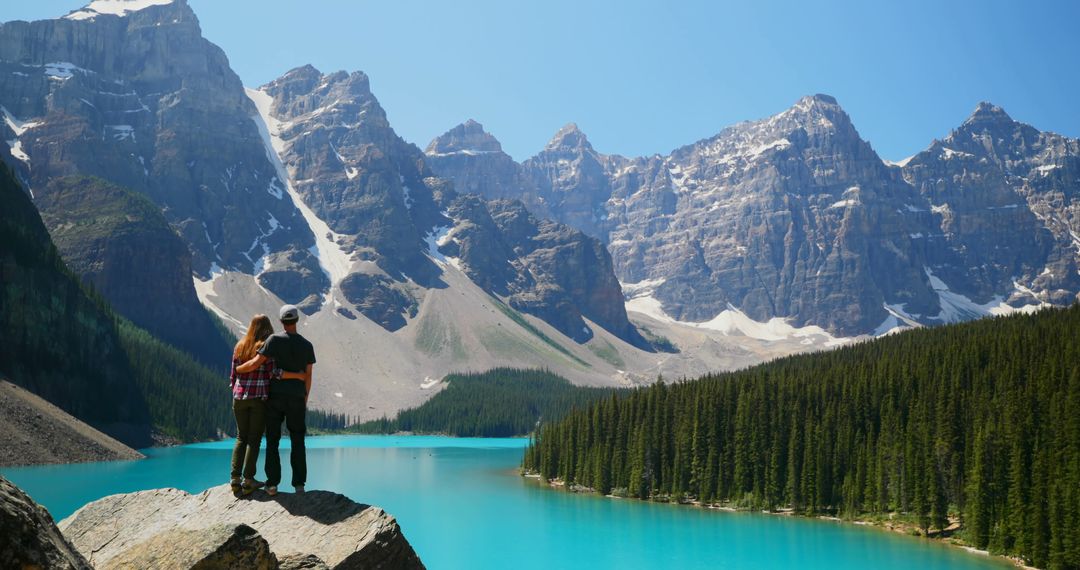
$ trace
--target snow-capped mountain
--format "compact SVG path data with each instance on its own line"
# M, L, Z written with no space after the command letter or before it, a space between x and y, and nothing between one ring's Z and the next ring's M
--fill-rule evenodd
M817 94L770 118L731 126L714 137L677 149L668 155L629 159L599 154L573 126L562 129L540 154L518 165L518 174L504 163L497 177L478 170L489 163L432 161L434 171L453 180L486 181L524 176L535 182L520 198L529 207L604 239L634 310L674 321L723 328L741 322L743 331L775 322L789 328L819 327L835 335L879 334L898 327L941 323L1074 301L1080 288L1077 271L1077 141L1014 122L999 108L983 103L961 128L900 166L882 160L860 135L834 98ZM483 195L512 196L501 187L472 184Z

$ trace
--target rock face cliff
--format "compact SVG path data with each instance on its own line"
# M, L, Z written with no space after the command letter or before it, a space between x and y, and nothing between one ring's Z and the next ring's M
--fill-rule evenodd
M271 257L288 257L295 267L311 266L313 237L289 197L284 192L250 117L255 111L222 50L202 38L197 18L184 0L132 4L140 9L116 10L122 3L96 2L63 18L31 22L12 21L0 25L0 107L5 121L0 127L8 148L8 161L17 169L35 197L45 198L56 178L74 174L93 175L145 195L158 205L191 251L194 272L207 277L215 266L257 273L263 271ZM285 287L277 289L281 297L298 302ZM271 287L286 279L268 280Z
M67 266L106 298L113 309L156 336L199 357L208 367L221 368L232 348L198 301L192 282L191 255L186 245L167 223L159 208L144 197L98 178L70 176L51 180L45 192L40 193L37 204L51 236Z
M47 511L4 477L0 476L0 567L24 569L91 570L90 564L62 535Z
M881 161L833 97L815 94L772 118L730 126L714 137L677 149L668 155L629 159L598 154L574 125L563 128L541 153L517 166L494 161L474 147L496 148L490 137L475 123L458 127L434 141L427 151L435 172L490 197L517 197L533 212L542 213L606 241L619 279L658 304L666 316L682 321L719 323L746 315L761 323L777 317L796 327L816 325L838 335L880 333L897 326L941 323L1032 308L1044 303L1063 304L1077 299L1080 222L1077 218L1077 141L1014 122L999 108L982 103L963 126L901 166ZM529 179L516 196L504 180Z
M228 486L218 486L195 496L176 489L161 489L107 497L85 506L58 524L64 535L96 568L168 566L183 568L195 567L201 561L221 567L278 568L279 561L295 568L365 569L370 568L419 569L424 567L393 517L376 507L359 504L339 494L323 491L310 491L302 495L281 493L273 498L261 493L237 499Z

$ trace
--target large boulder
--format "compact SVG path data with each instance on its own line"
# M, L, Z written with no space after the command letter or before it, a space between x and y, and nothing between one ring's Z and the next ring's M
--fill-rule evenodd
M278 560L311 563L294 567L318 567L319 562L331 569L376 568L424 568L393 517L377 507L359 504L340 494L324 491L310 491L301 495L281 493L274 497L261 493L237 499L228 486L219 486L196 495L175 489L159 489L106 497L85 506L58 524L64 536L98 568L108 568L126 559L132 549L141 549L148 540L162 540L161 536L185 536L211 543L201 532L227 525L246 525L255 529Z
M91 569L89 563L64 537L57 528L48 512L12 483L0 475L0 568L35 569Z

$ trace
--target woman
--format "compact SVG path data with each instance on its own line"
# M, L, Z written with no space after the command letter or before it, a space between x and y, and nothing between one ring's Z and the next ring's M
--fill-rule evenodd
M269 392L269 385L274 368L273 359L267 359L251 372L239 374L237 367L253 358L269 336L274 333L270 318L260 314L253 317L245 334L235 346L230 375L230 384L233 396L233 408L237 429L237 440L233 451L231 465L231 484L235 491L242 491L246 496L263 484L254 479L265 423L265 407Z

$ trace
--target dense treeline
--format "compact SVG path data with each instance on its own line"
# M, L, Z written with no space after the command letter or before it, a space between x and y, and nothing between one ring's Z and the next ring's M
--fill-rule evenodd
M464 437L507 437L524 435L532 432L540 420L553 421L565 416L573 407L582 408L595 401L608 397L617 390L606 388L592 388L575 386L565 379L548 371L497 368L483 373L450 374L446 378L447 387L419 407L403 410L393 419L384 418L355 426L352 430L364 433L388 433L403 432L438 433Z
M235 431L231 407L231 398L228 382L221 373L212 371L195 361L192 356L161 341L121 317L118 322L121 344L128 358L133 379L145 398L155 430L169 437L183 441L196 441L216 438Z
M785 358L753 368L670 385L661 382L571 413L563 421L544 424L522 462L526 470L598 491L646 499L689 500L768 509L791 508L800 513L831 513L851 517L900 512L925 530L945 528L951 516L962 521L962 534L973 546L1020 557L1038 567L1080 569L1080 304L1071 308L908 332L829 352Z

